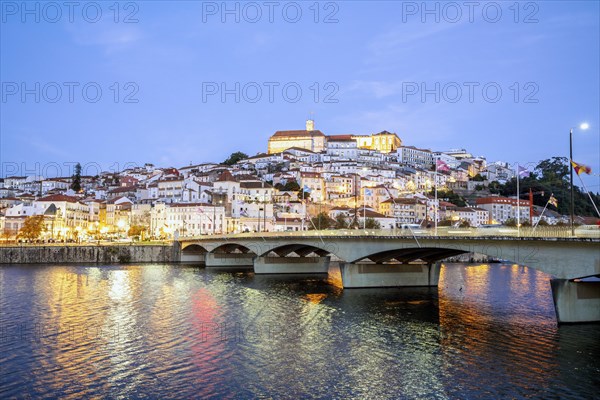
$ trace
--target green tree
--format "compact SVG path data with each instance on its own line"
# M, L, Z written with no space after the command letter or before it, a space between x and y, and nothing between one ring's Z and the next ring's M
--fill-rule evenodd
M469 228L471 225L469 221L467 220L461 220L458 226L461 228Z
M231 154L229 158L224 161L223 164L228 165L233 165L237 163L237 162L248 158L248 155L242 152L238 151Z
M38 238L42 232L44 228L44 215L34 215L26 218L22 227L19 232L18 236L26 239L33 240Z
M485 179L482 175L478 173L478 174L471 178L470 179L470 180L475 181L481 182L486 180Z
M311 218L311 224L310 228L319 230L328 229L335 223L326 213L322 212L316 216Z
M552 182L556 183L561 182L568 182L569 178L569 160L565 157L552 157L551 159L547 159L542 161L537 165L535 169L536 175L539 174L541 179L547 182Z
M284 190L287 191L293 191L295 192L299 190L300 188L299 184L295 181L288 181L284 186Z
M380 223L373 218L366 218L365 223L364 222L365 229L380 229L381 227Z
M70 186L70 188L76 192L82 191L81 190L81 168L82 170L80 163L77 163L74 169L74 174L72 177L72 182Z
M534 173L527 177L520 179L519 183L520 187L520 198L523 200L527 198L527 193L530 189L533 193L533 204L542 207L546 205L551 194L557 199L558 203L557 212L563 215L568 215L570 212L570 166L567 158L563 157L555 157L541 161L536 167ZM576 215L589 216L595 216L596 214L588 196L579 186L574 185L574 211ZM515 196L517 184L516 177L502 185L496 182L492 182L488 188L491 193L498 194L505 196ZM599 205L600 199L599 194L589 193L595 203Z
M340 213L340 214L337 215L335 219L335 226L334 224L335 229L346 229L350 226L349 225L348 221L344 215Z
M302 188L300 188L297 193L298 199L308 201L312 200L311 199L311 193L308 191L306 191Z
M512 227L516 227L517 225L516 219L510 218L506 220L504 224L506 226Z
M493 194L499 194L502 189L502 184L498 181L492 181L488 186L488 190Z
M455 193L451 190L438 190L438 199L446 199L457 206L461 207L465 207L466 203L465 199L461 196ZM433 190L429 192L430 197L435 195L435 191Z

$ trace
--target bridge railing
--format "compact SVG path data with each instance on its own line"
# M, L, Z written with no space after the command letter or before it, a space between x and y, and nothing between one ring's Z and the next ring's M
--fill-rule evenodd
M548 226L535 228L529 227L523 227L519 229L511 227L471 228L438 227L437 230L433 228L401 229L340 229L322 230L267 232L257 232L223 235L213 235L197 237L180 237L181 240L226 238L251 238L286 237L314 237L318 238L337 237L372 237L376 236L387 237L502 237L541 238L585 238L600 239L600 226L580 226L575 229L575 235L572 235L571 228L567 226Z

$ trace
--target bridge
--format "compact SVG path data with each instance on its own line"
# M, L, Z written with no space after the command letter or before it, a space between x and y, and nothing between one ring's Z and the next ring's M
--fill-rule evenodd
M551 285L558 323L600 321L600 282L585 282L581 278L600 277L600 230L593 227L588 230L579 230L574 237L568 230L556 231L540 230L536 232L526 231L446 228L435 231L427 230L408 231L402 230L339 230L292 232L253 233L179 238L180 261L190 263L203 263L208 268L250 267L257 274L327 274L331 260L339 261L343 288L399 287L406 286L437 286L442 260L465 253L477 253L536 269L552 276Z

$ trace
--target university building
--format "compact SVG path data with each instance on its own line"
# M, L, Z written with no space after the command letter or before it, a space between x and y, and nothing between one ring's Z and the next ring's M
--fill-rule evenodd
M314 129L314 120L306 120L306 130L294 130L278 131L273 135L270 138L268 142L268 154L280 153L290 148L299 148L309 150L315 152L323 152L326 148L326 136L320 131Z
M383 153L389 153L394 152L402 146L402 142L396 134L385 131L370 135L342 135L326 136L319 130L315 130L314 120L306 120L306 130L294 130L278 131L269 138L268 145L268 154L280 153L288 149L293 148L303 149L318 153L326 151L330 151L335 154L342 153L347 158L356 158L356 154L357 149L371 150Z

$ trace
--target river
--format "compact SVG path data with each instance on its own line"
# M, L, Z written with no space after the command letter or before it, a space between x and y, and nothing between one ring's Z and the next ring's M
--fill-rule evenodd
M0 398L51 398L74 399L109 396L115 398L355 398L359 399L412 398L597 398L600 392L600 324L556 326L548 276L523 266L493 264L446 264L442 268L439 288L365 289L342 289L338 269L334 264L328 276L255 275L249 271L217 271L189 265L12 265L0 267Z

